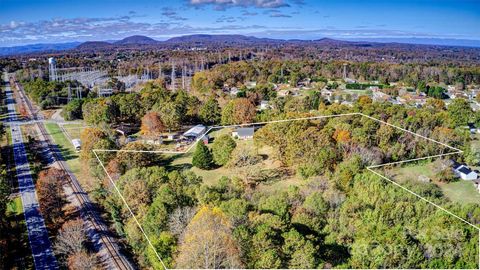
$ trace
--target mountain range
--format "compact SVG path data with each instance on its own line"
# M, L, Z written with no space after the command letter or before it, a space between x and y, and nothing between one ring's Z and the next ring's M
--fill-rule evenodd
M314 40L291 40L264 38L260 38L252 36L236 35L218 35L197 34L175 37L163 41L159 41L149 37L138 35L130 36L118 41L98 41L76 42L49 44L37 44L9 47L0 47L0 56L46 52L55 52L74 49L84 51L92 51L104 49L121 48L140 48L144 47L149 48L163 47L168 48L183 48L217 46L255 46L270 45L293 44L315 44L342 45L349 44L357 46L382 46L382 43L387 44L407 44L428 45L453 46L480 47L480 41L474 40L422 38L397 38L391 39L387 38L381 39L345 40L338 40L325 38Z

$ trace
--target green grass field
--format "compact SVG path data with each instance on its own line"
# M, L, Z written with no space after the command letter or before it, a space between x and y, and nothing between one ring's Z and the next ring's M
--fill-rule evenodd
M44 126L46 126L47 131L53 139L57 145L62 155L66 161L73 173L76 174L80 173L80 167L81 167L79 158L78 154L73 147L73 146L57 124L53 123L48 123Z
M199 176L201 176L205 185L215 185L221 177L224 176L231 178L237 176L249 168L242 168L242 169L225 166L210 170L205 170L193 167L191 163L192 161L193 151L195 147L193 147L191 151L185 154L166 156L172 158L172 162L170 164L171 169L181 169L179 168L189 169ZM272 149L268 147L257 147L253 140L240 140L236 139L237 147L238 149L240 147L250 149L267 158L260 163L262 169L277 169L281 166L273 157ZM288 175L267 183L262 183L257 186L258 191L269 193L285 189L292 185L298 186L304 184L305 182L295 175ZM231 134L232 129L228 128L216 130L209 133L210 138L214 138L226 134Z
M480 204L480 194L475 188L471 181L460 180L458 181L441 185L439 185L442 190L446 196L455 202L464 203L473 203Z
M80 134L82 130L86 127L84 124L80 123L76 123L72 124L64 124L63 127L71 138L73 139L78 138L80 138Z
M54 141L58 146L69 167L72 172L77 178L81 184L85 191L89 192L94 188L94 184L97 180L93 178L90 174L88 166L82 166L78 153L74 150L73 146L66 136L62 131L59 126L55 123L47 123L46 128L48 132L52 137Z
M480 204L480 193L476 189L472 182L459 179L457 181L449 183L440 183L434 182L443 192L445 196L453 202L464 204L469 203L475 203ZM392 179L401 183L409 180L412 181L418 181L418 177L421 175L431 178L434 174L432 170L433 163L424 163L402 167L397 167L391 170L394 176L393 175Z

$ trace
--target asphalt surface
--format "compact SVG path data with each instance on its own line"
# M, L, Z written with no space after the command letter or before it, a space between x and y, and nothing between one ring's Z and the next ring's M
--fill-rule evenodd
M19 192L21 197L28 233L29 240L36 269L59 269L56 259L53 252L52 247L43 217L39 210L39 206L35 190L35 186L32 177L26 151L23 140L22 132L19 125L11 124L10 128L13 143L14 157L19 188ZM15 101L13 97L13 93L8 84L6 90L8 114L9 115L8 122L14 123L18 121L15 109Z
M25 94L21 86L17 85L19 88L17 101L19 98L26 106L33 119L28 121L21 121L21 119L15 119L6 126L15 125L35 124L37 130L38 138L42 146L41 155L50 165L65 171L68 174L71 181L69 186L63 186L67 200L80 209L81 216L85 222L86 233L92 242L93 248L97 254L98 264L104 269L135 269L124 255L119 250L118 244L113 237L92 203L65 161L60 150L46 130L43 123L52 122L60 124L64 121L52 120L45 120L42 114L36 113L35 109L31 104L29 99Z

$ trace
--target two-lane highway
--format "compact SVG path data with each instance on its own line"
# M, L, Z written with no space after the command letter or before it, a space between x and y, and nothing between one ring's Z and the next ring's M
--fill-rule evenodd
M29 240L36 269L58 269L57 261L54 255L48 233L42 215L39 210L39 206L35 190L35 186L31 175L30 166L27 157L27 152L24 145L22 132L19 125L11 124L10 129L12 136L14 151L14 157L16 168L16 172L18 181L19 191L21 197L28 233ZM15 101L11 90L8 84L8 79L4 78L7 82L6 90L7 104L9 118L8 122L14 122L18 121L15 106Z
M83 189L65 161L59 149L45 128L44 123L47 122L30 101L28 97L23 90L23 87L13 79L19 98L25 107L26 112L30 117L38 131L38 137L44 144L44 148L46 151L45 159L49 160L50 165L58 168L64 171L68 176L69 187L66 191L67 196L72 203L77 206L80 211L81 215L85 222L86 232L91 241L96 252L101 266L105 269L116 269L125 270L136 269L120 251L118 244L110 234L108 226L104 222L102 218L90 200L87 193Z

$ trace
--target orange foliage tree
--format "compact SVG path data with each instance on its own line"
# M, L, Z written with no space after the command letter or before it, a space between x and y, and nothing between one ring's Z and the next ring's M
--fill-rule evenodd
M351 138L350 132L347 130L336 130L333 136L335 140L339 143L346 143L350 142Z
M65 203L65 196L63 190L63 184L67 176L63 171L52 167L47 170L41 171L36 184L37 194L40 206L40 210L43 214L47 223L59 223L57 222L62 219L63 213L62 209Z
M187 227L181 244L179 250L179 254L176 261L179 268L240 268L242 265L240 261L238 248L232 236L231 225L226 215L217 207L211 208L204 205L192 219Z
M85 128L81 133L80 135L80 139L82 143L82 150L80 156L83 160L88 160L88 159L93 157L92 155L92 151L91 151L94 147L94 145L102 139L106 137L104 133L101 129L97 128Z
M141 120L141 131L143 135L150 137L157 137L161 135L161 133L165 131L165 126L161 119L160 115L156 112L151 111L145 114L143 118Z

